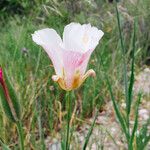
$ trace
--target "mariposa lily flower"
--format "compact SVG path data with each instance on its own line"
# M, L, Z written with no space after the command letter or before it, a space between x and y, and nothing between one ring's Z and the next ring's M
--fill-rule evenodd
M95 27L93 27L89 24L84 24L82 25L78 23L70 23L69 25L65 26L62 40L55 30L53 29L48 28L36 31L32 34L32 38L35 43L43 47L43 48L46 52L50 58L53 64L55 71L56 75L53 75L52 78L54 81L58 82L61 88L68 91L78 88L85 80L88 76L92 76L96 74L95 73L94 70L90 69L85 73L89 59L93 51L96 47L98 44L104 33L100 30L99 30Z

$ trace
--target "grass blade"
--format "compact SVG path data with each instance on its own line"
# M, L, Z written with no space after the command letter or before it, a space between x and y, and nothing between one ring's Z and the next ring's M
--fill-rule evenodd
M135 56L134 58L135 48L135 38L136 34L135 36L136 28L135 23L134 21L134 25L133 38L132 42L133 46L132 53L132 58L131 71L130 82L128 92L129 99L128 97L129 101L128 111L128 115L129 117L132 102L132 95L133 91L134 79L134 64Z
M138 99L135 113L135 121L134 125L130 139L129 148L131 150L134 148L132 147L133 145L132 146L135 135L136 130L137 132L138 122L138 115L139 105L141 101L141 98L142 94L140 93L138 97Z
M23 129L21 121L18 121L16 124L18 132L19 137L20 149L20 150L24 150L24 136Z
M144 125L143 125L141 130L140 131L139 135L136 136L136 144L137 150L140 150L145 148L150 140L150 136L148 128L150 124L150 117Z
M87 145L89 141L91 135L95 124L96 119L98 115L98 111L97 109L95 117L91 126L85 139L84 145L83 146L83 150L86 150Z
M3 143L1 139L0 140L0 145L2 146L2 150L11 150L7 145Z
M125 92L126 104L127 112L128 110L129 105L128 94L128 83L127 72L126 57L125 46L124 45L123 38L121 30L120 18L118 9L117 4L117 0L116 1L116 5L115 5L117 17L118 26L120 39L121 47L122 51L123 65L123 70L124 80Z
M101 59L102 68L104 72L105 79L108 87L108 89L110 93L111 99L113 103L113 105L115 112L120 124L122 129L125 134L127 139L129 139L129 135L127 131L127 127L124 119L123 118L123 117L120 111L116 102L113 94L111 85L109 81L108 77L104 68L102 57L101 57L100 61Z
M39 132L41 146L41 150L45 150L45 144L44 139L44 135L42 126L41 113L42 109L41 111L42 105L40 99L40 97L38 97L36 103L37 101L37 117Z

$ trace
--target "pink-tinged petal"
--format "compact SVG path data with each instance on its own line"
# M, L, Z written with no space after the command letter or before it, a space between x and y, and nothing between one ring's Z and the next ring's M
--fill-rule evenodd
M34 32L34 34L32 34L32 38L35 43L43 47L46 52L49 56L54 66L56 74L61 75L62 73L63 64L62 59L61 49L62 41L60 37L55 30L47 28L45 29L39 30Z
M64 75L66 83L67 86L70 87L72 86L74 78L74 76L78 71L79 73L81 78L83 76L86 70L88 62L92 52L92 50L87 51L86 53L82 53L70 51L65 50L63 51L63 55L64 71Z

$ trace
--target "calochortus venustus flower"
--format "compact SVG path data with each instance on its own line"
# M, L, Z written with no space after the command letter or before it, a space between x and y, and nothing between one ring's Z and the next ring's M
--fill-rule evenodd
M85 73L89 59L91 55L91 54L98 44L104 33L100 30L99 30L95 27L93 27L89 24L84 24L82 25L78 23L70 23L69 25L65 26L62 40L55 30L53 29L48 28L36 31L32 34L32 38L35 43L43 47L46 52L50 58L52 62L55 69L56 75L53 75L52 78L54 81L58 82L61 88L68 91L78 88L84 81L87 77L91 75L95 75L95 74L94 70L90 69Z

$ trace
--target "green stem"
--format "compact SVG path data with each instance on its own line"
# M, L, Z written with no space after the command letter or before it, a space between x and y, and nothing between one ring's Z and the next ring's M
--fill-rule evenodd
M71 95L70 97L71 93L72 92L68 92L67 95L67 127L66 140L66 147L65 145L66 148L64 149L69 150L70 148L69 140L71 140L69 138L70 134L69 136L70 130L70 122L71 108Z
M22 126L21 121L18 121L16 124L19 137L20 149L20 150L24 150L24 141L23 130Z

